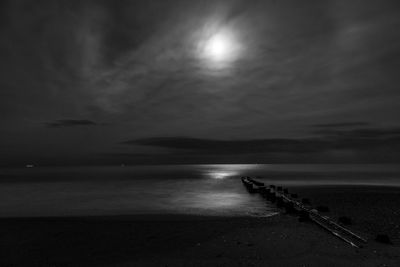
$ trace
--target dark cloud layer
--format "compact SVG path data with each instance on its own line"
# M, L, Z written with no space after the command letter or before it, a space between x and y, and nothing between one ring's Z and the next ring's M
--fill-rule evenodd
M400 138L400 128L395 128L391 129L365 129L343 130L334 130L324 133L319 136L301 139L278 139L238 140L217 140L177 137L165 137L142 139L123 142L123 144L131 145L152 146L174 149L180 149L198 151L220 152L225 153L254 153L277 152L303 153L316 152L322 152L336 149L351 150L365 150L388 146L388 149L394 152L399 152Z
M342 122L340 123L336 123L318 124L312 125L313 127L320 128L341 128L356 127L360 127L367 126L370 124L366 122Z
M310 156L314 159L323 156L317 161L352 162L356 162L360 159L375 162L379 162L383 159L388 162L396 162L400 154L400 128L389 128L385 129L367 128L368 129L361 128L346 130L340 129L330 130L326 132L322 132L321 135L308 138L298 139L294 139L284 138L248 140L219 140L177 137L168 137L150 138L126 141L122 144L131 145L149 146L165 148L170 150L172 154L178 155L183 153L187 157L225 155L260 154L259 161L265 158L269 160L274 157L280 159L282 154L297 155L301 158L303 155Z
M324 158L328 161L335 155L349 161L385 161L385 157L377 159L378 150L390 151L389 161L395 161L396 130L400 125L399 115L400 53L400 6L397 0L374 1L318 0L303 1L247 0L179 0L129 1L86 0L80 1L54 0L0 1L0 134L1 160L4 164L32 162L97 162L93 155L136 155L152 162L151 155L155 158L164 157L158 149L178 149L165 146L166 143L209 147L216 139L219 155L228 145L234 154L243 151L238 158L230 157L225 160L239 162L244 155L260 146L262 151L270 149L279 155L251 159L269 161L297 161L289 154L305 150L316 156L309 161ZM202 56L201 49L207 39L221 29L230 29L241 48L239 56L230 64L219 67ZM120 145L121 140L150 138L155 136L162 138L164 146ZM78 126L93 126L99 121L109 121L108 127L73 127ZM195 139L165 139L172 136L189 136ZM107 156L99 164L113 161L112 156ZM59 118L85 118L85 120L59 120ZM390 141L394 149L388 149ZM209 161L214 162L215 158L210 156Z
M322 143L315 140L278 139L254 140L216 140L191 138L173 137L168 138L164 137L160 138L154 138L137 140L124 142L125 144L162 147L164 148L189 150L204 153L224 153L228 154L257 153L281 152L302 153L318 151L322 148L315 145Z
M96 122L88 120L82 120L64 119L60 119L62 120L58 120L51 122L49 122L45 123L46 126L50 128L73 127L78 126L93 126L98 125Z

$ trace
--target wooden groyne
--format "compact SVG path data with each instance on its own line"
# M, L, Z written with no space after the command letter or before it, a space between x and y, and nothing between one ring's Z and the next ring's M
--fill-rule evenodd
M248 177L242 177L241 179L243 184L249 193L259 193L268 201L276 204L278 208L282 208L286 210L287 213L295 213L299 214L301 220L310 220L325 230L353 247L360 248L362 243L367 243L366 239L346 228L338 224L328 217L321 214L309 204L308 199L303 199L299 202L297 194L289 194L289 190L279 186L272 185L266 186L261 182Z

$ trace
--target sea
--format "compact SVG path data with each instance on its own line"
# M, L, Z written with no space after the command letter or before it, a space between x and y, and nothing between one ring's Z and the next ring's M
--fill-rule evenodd
M0 169L0 217L85 216L129 215L146 214L180 214L222 216L248 216L267 217L275 214L279 211L272 205L264 201L256 194L248 194L239 179L243 176L250 176L266 183L289 187L334 186L366 186L400 188L400 165L385 165L313 164L206 164L204 165L173 165L117 166L53 167L11 168Z

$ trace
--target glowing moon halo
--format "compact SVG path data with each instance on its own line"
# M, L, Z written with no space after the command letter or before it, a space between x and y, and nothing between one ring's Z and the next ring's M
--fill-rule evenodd
M212 34L206 38L201 42L200 51L200 57L208 67L213 68L219 69L227 67L233 63L234 61L238 59L241 53L242 47L233 33L233 32L226 29L220 30Z
M211 60L220 61L228 60L230 57L232 53L232 40L221 34L215 34L217 35L213 36L206 42L205 47L205 51L206 55L208 55Z

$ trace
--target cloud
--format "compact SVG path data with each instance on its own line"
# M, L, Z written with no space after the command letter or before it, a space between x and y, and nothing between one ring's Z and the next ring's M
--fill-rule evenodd
M340 150L361 151L383 148L390 152L395 150L386 143L396 138L396 133L387 129L375 129L371 125L397 125L400 98L398 69L400 40L398 30L400 24L398 3L394 1L309 1L301 4L297 1L192 0L116 1L97 0L67 1L47 1L22 0L18 1L0 1L0 79L1 89L0 96L1 140L9 147L7 155L26 155L30 150L40 155L57 151L59 157L73 157L77 152L91 157L87 148L81 145L84 138L90 138L92 148L98 152L137 153L136 149L154 154L154 150L205 155L231 153L239 157L253 152L260 156L280 152L302 156ZM201 47L215 30L234 30L236 40L243 45L244 53L224 70L214 70L200 55ZM83 130L90 129L90 135L79 137L72 135L59 135L56 130L46 135L44 127L54 128L79 127ZM134 140L143 137L178 136L174 140L146 140L154 146L132 142L132 146L113 146L117 140L127 140L123 137ZM97 122L112 122L111 131L103 131ZM87 118L91 120L54 120L58 118ZM200 137L205 139L183 138L179 136Z
M164 148L172 155L185 155L188 157L194 156L213 157L220 155L236 155L240 157L244 155L253 155L255 160L272 159L284 162L292 159L299 160L304 156L312 158L312 162L318 162L322 161L361 162L365 161L372 162L397 162L400 158L399 147L400 149L400 128L392 127L394 128L374 128L338 129L323 129L317 132L318 134L308 138L277 138L261 139L239 140L226 140L206 139L183 137L162 137L139 139L126 141L121 144L128 145ZM339 128L343 127L343 124L338 124Z
M370 124L366 122L341 122L339 123L335 123L319 124L315 124L311 125L312 127L321 128L339 128L356 127L360 127L367 126Z
M340 126L339 129L335 128L321 129L313 132L326 137L338 139L355 140L353 141L362 140L368 140L372 142L379 140L397 137L400 137L400 128L396 127L390 128L366 128L344 129L340 129Z
M132 145L151 146L173 149L187 150L195 151L201 153L239 154L252 153L264 153L279 152L304 153L317 152L323 150L325 143L315 139L276 139L242 140L222 140L204 139L181 137L160 137L156 138L151 138L127 141L122 144Z
M65 119L60 119L62 120L58 120L51 122L49 122L45 123L46 126L50 128L57 128L68 127L87 126L95 126L100 124L90 120L83 120Z

